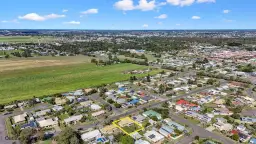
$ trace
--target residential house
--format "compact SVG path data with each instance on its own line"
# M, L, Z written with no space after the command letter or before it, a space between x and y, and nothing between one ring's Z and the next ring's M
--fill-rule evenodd
M76 96L83 96L84 94L83 90L76 90L73 95Z
M177 129L181 131L184 131L185 129L185 127L184 126L177 123L173 121L169 118L165 118L167 119L164 119L164 122L169 126L172 128Z
M94 130L89 132L88 132L81 135L82 140L86 142L93 142L97 140L97 139L101 137L101 134L99 130Z
M241 117L241 122L246 123L247 123L251 124L256 123L256 117L252 118L253 117Z
M168 138L172 137L170 136L174 134L175 134L174 129L166 125L161 125L163 126L159 129L159 133Z
M13 105L8 105L4 106L4 109L12 109L17 108L17 105L15 104L11 104Z
M35 117L39 117L47 115L46 114L51 112L51 109L47 109L45 110L37 111L34 115Z
M14 123L18 123L25 122L26 121L27 113L22 113L24 114L18 115L13 117Z
M64 108L62 106L54 105L55 106L51 109L54 111L60 111Z
M142 115L146 117L154 117L155 116L158 120L162 119L162 118L161 114L158 113L152 110L148 110L150 111L143 112L143 114Z
M21 130L24 129L29 128L33 128L31 129L36 128L37 128L37 123L34 121L30 121L30 122L21 126Z
M64 119L65 124L69 125L70 124L75 124L82 119L83 115L75 115L77 116L72 116L68 118Z
M132 119L138 122L139 123L141 123L147 118L145 117L144 116L139 114L140 115L132 116Z
M152 131L146 131L146 134L145 132L144 136L147 140L153 144L161 144L163 142L164 138L164 136L154 130L150 130Z
M223 118L217 118L216 120L218 121L212 125L217 129L221 131L230 131L234 128L233 127L231 124L227 123L227 120Z
M51 118L47 119L41 118L43 119L37 119L37 123L39 124L39 127L43 128L47 128L51 127L58 126L58 118L57 117L55 118Z
M81 106L88 107L92 104L93 104L93 101L92 101L88 100L90 101L86 101L80 102L80 104Z
M55 101L56 105L63 105L67 103L67 99L65 98L55 98Z
M135 144L151 144L149 142L141 139L140 139L136 141L135 140Z
M246 129L247 128L243 125L238 125L237 128L237 130L244 132Z
M229 108L223 107L221 108L215 108L213 112L214 115L220 115L227 116L225 115L229 116L233 114L233 112L228 109Z
M93 117L96 117L101 115L105 113L105 111L103 110L99 111L98 111L91 114Z
M96 104L92 104L91 103L90 108L92 111L97 111L101 109L101 106L100 106Z
M134 122L129 119L128 119L124 118L126 119L121 119L118 123L119 126L122 127L129 126L133 124Z
M100 130L102 134L107 135L117 134L117 133L121 132L117 127L111 124L112 125L108 125L104 127L101 129Z

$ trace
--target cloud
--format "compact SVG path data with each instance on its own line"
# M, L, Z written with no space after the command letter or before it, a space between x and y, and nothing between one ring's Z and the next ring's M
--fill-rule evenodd
M166 14L162 14L156 17L154 18L161 19L165 19L169 16Z
M227 23L234 22L234 20L228 19L223 19L223 21Z
M20 22L16 19L12 19L14 20L4 20L0 22L2 23L18 23Z
M84 11L80 13L85 15L88 14L97 14L98 13L98 9L92 8L94 9L89 9L85 11Z
M143 24L142 27L144 28L148 28L150 26L147 24Z
M165 3L161 3L157 5L155 1L156 0L147 1L149 0L139 0L139 1L138 5L134 5L134 4L133 0L121 0L117 2L114 5L115 8L119 10L125 11L136 10L147 11L154 10L157 6L161 6L167 4Z
M69 24L76 25L80 25L80 22L78 21L72 21L68 22L64 22L64 24Z
M140 0L139 3L139 4L140 5L136 6L136 10L137 9L144 11L147 11L152 10L156 8L155 0L154 0L147 2L147 0Z
M197 3L215 3L217 1L215 0L197 0Z
M166 1L172 5L179 6L188 6L192 5L195 1L196 0L168 0Z
M135 8L133 2L133 0L121 0L117 2L114 4L114 7L119 10L127 11L130 10L134 10Z
M185 6L189 6L196 2L199 3L214 3L217 1L215 0L167 0L167 4L168 3L175 6L183 6L181 7Z
M191 19L197 20L202 18L199 16L192 16Z
M159 25L160 25L164 24L161 22L156 23Z
M69 11L67 9L63 9L62 12L64 13Z
M228 10L223 10L223 13L226 14L230 13L232 11Z
M23 16L20 16L17 18L25 20L40 21L44 21L50 19L54 19L61 18L65 17L65 15L51 14L43 16L40 15L36 13L31 13L27 14Z
M159 6L163 6L167 4L166 2L162 2L157 5Z
M182 24L176 24L176 26L180 26Z

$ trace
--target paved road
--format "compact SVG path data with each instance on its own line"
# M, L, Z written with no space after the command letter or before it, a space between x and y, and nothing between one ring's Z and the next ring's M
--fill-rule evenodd
M256 97L253 93L253 92L252 88L248 88L246 91L249 97L250 97L256 100Z
M16 144L19 144L19 141L7 140L6 141L7 136L5 124L5 117L1 115L0 116L0 144L13 144L11 143L16 142Z
M203 128L199 126L194 124L187 120L182 117L176 115L172 113L170 113L169 116L170 117L175 121L179 122L180 123L188 125L191 129L192 127L192 134L188 137L183 138L182 140L177 143L180 144L188 144L193 141L195 136L198 136L202 138L212 138L217 140L225 144L234 144L234 141L230 139L223 136L218 135L214 133L210 132Z
M112 107L112 111L117 114L122 113L122 110L115 107L114 105L110 104L100 97L98 93L96 93L88 96L90 100L97 101L95 102L100 102L102 104L106 104L111 106Z

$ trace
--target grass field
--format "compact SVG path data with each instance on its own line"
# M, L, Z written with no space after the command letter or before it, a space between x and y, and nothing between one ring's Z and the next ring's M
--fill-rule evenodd
M1 36L0 38L0 42L16 43L20 43L31 42L38 42L39 39L41 43L46 42L53 41L54 39L50 37L39 37L23 36Z
M102 84L106 84L129 79L130 75L125 75L121 73L126 70L143 69L147 67L138 65L130 64L120 64L102 67L94 64L86 63L80 63L78 64L50 66L21 69L12 70L0 71L0 92L1 104L11 102L15 100L20 100L32 98L34 96L38 97L57 93L75 90L76 89L97 86ZM158 70L150 72L153 74L159 72ZM146 76L144 75L137 75L140 76Z

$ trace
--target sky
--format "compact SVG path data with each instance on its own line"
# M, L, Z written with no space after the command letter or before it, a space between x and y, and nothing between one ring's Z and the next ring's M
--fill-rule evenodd
M177 29L256 29L256 0L1 0L0 19L0 29L89 29L120 30L140 30L155 29L153 30L164 29L168 30Z

